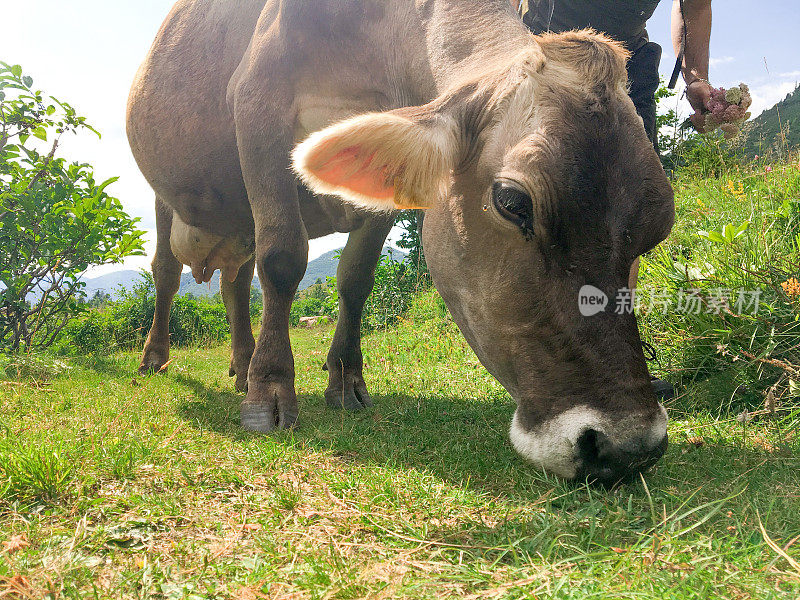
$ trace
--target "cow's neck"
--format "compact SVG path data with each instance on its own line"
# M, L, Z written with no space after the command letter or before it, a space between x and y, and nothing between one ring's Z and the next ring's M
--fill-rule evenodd
M514 13L508 0L418 0L417 5L426 33L428 55L437 90L439 94L468 74L506 57L511 57L531 43L531 36L522 22Z

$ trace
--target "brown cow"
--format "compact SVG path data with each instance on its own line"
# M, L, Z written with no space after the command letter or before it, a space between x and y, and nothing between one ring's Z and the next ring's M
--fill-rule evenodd
M522 455L560 476L613 482L648 468L666 448L666 414L652 393L634 314L609 310L587 318L579 311L578 294L587 285L610 297L625 286L632 262L667 236L675 216L672 190L626 92L625 51L600 35L588 31L538 37L529 34L506 0L181 0L168 17L135 81L129 102L128 133L135 157L157 195L158 249L153 265L157 289L156 313L142 361L142 370L158 369L168 361L168 314L183 262L203 282L221 268L223 294L232 326L232 374L247 393L240 410L243 428L264 432L295 425L298 413L288 326L289 308L307 262L308 240L336 231L351 232L339 268L340 316L327 362L330 383L324 395L331 406L355 410L372 404L362 375L359 319L395 208L428 208L423 233L427 260L436 285L472 348L518 403L510 439ZM255 264L263 287L264 312L259 343L254 344L248 316L248 293Z

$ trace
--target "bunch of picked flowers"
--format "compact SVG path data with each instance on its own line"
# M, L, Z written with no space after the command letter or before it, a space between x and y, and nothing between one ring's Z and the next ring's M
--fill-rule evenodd
M752 115L748 110L752 104L752 99L748 86L743 83L738 86L729 89L719 88L712 88L711 97L707 104L708 111L706 115L706 131L710 132L718 128L722 130L726 139L730 139L738 134L742 126Z

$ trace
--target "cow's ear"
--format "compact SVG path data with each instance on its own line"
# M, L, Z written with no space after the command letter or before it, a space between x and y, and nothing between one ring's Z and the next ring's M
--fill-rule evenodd
M428 208L449 192L457 153L456 128L453 120L443 115L423 109L405 109L384 113L365 114L339 123L313 134L295 149L293 156L294 167L304 182L316 193L336 195L354 204L375 210L388 210L412 208Z

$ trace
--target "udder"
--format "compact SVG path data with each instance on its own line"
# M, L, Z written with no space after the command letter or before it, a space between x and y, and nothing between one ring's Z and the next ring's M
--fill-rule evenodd
M251 237L242 235L225 237L219 236L185 223L174 213L170 239L172 252L179 261L191 268L193 277L197 283L209 282L216 270L220 270L224 281L233 282L236 278L241 267L253 254L256 245Z

